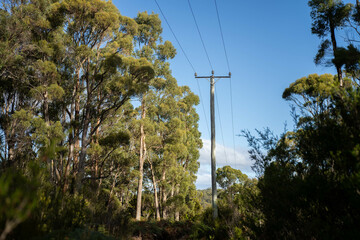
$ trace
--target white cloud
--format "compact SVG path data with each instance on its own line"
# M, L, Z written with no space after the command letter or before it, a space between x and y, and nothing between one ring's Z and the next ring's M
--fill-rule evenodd
M207 173L205 173L199 174L198 172L196 184L197 189L205 189L210 187L211 185L211 174Z
M239 169L250 177L254 177L255 173L251 169L251 165L253 164L250 159L247 150L240 147L236 147L234 155L234 149L226 147L220 144L216 143L216 164L218 168L228 165L235 169ZM197 178L196 185L198 189L210 188L211 184L211 141L203 139L203 147L200 151L200 157L198 161L200 162L200 167L197 174Z

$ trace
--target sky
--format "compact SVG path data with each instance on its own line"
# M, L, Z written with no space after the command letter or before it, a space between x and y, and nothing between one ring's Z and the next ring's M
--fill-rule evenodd
M315 65L313 60L320 42L317 36L311 34L311 24L310 9L307 4L308 0L260 0L256 1L234 0L217 0L218 7L231 73L232 79L220 79L216 84L215 92L216 134L216 151L217 167L228 165L241 171L251 177L256 177L251 168L252 163L248 155L248 146L246 140L242 137L236 136L243 130L248 130L252 132L256 129L262 130L268 126L275 134L282 134L285 122L290 129L292 125L289 103L282 99L282 92L293 82L300 78L313 73L335 73L335 69ZM194 93L201 96L201 104L197 106L197 111L200 117L199 129L202 134L203 147L200 151L200 167L198 172L196 185L198 189L203 189L211 186L210 164L210 141L211 137L207 126L210 126L210 89L209 82L205 79L199 79L200 89L194 77L194 71L186 59L159 10L154 0L112 0L123 16L136 17L137 13L144 11L158 13L163 25L163 39L171 41L177 50L177 56L170 62L173 75L177 80L179 85L188 85ZM165 16L189 59L199 76L211 76L211 70L191 13L187 0L157 0ZM215 75L227 75L228 71L217 18L214 0L190 0L203 39L212 64ZM231 108L231 94L233 107Z

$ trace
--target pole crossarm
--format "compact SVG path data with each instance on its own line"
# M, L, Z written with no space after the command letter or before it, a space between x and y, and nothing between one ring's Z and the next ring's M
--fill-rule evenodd
M231 78L231 73L230 71L228 76L213 76L215 75L207 76L197 76L197 73L195 73L195 78Z
M195 73L195 78L205 78L210 79L210 101L211 123L211 174L212 196L213 219L219 218L218 217L217 197L216 178L216 163L215 148L216 144L215 139L215 113L214 98L215 86L214 88L215 82L215 78L219 79L224 78L231 78L231 73L230 71L228 76L214 76L214 71L212 71L212 75L210 76L197 76L197 73Z

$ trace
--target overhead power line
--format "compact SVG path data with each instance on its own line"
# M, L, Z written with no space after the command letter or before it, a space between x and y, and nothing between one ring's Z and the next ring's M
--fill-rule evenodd
M225 44L222 28L222 27L221 23L218 9L217 2L218 1L214 0L217 14L217 17L219 25L221 35L223 46L224 51L225 55L228 68L228 71L231 72L230 67L230 66L227 53L226 49Z
M217 17L221 35L222 42L227 64L228 70L230 73L231 71L229 61L226 48L223 32L218 9L217 1L215 0L214 1L216 9ZM233 107L232 86L232 79L230 76L230 95L231 109L231 113L233 138L233 149L234 155L235 165L237 165L235 147L235 140L234 121Z
M230 77L230 96L231 102L230 100L231 104L231 115L232 125L232 129L233 135L232 133L233 143L233 151L235 163L235 167L237 167L237 161L235 147L235 138L234 121L233 107L232 92L232 78Z
M218 113L219 122L220 126L221 134L223 144L224 152L225 156L226 164L228 164L227 152L226 150L224 138L223 129L221 119L220 109L218 101L218 97L216 91L215 92L215 99L217 107Z
M212 64L210 60L210 58L204 43L199 27L196 20L195 15L192 8L190 1L191 0L188 0L188 4L192 14L195 24L201 40L202 44L208 60L211 70L213 70L213 68Z
M193 70L195 72L196 72L194 67L190 60L189 59L183 48L175 34L173 30L161 8L157 1L158 0L154 0L159 9L159 10L161 13L164 19L173 35L175 39L183 53L189 64Z
M201 90L200 86L199 81L200 80L196 79L197 84L200 97L200 99L203 111L205 118L205 120L209 136L210 136L211 132L210 134L210 130L207 117L205 109L202 98Z
M180 42L176 36L176 35L167 19L158 2L156 1L158 0L154 0L160 12L169 28L176 41L179 46L181 50L188 62L195 74L196 71L194 67L186 53ZM205 108L203 103L203 99L200 86L198 79L196 79L197 81L197 85L200 97L200 100L205 118L206 125L207 127L208 133L210 136L210 130L206 113Z

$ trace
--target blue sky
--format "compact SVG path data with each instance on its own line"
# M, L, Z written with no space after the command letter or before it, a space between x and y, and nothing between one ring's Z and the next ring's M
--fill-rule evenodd
M286 121L291 128L292 123L289 111L289 104L281 98L283 90L292 82L311 73L335 73L334 69L321 66L315 66L313 59L320 41L317 37L311 34L311 26L310 9L307 4L307 0L263 0L253 1L231 0L217 0L232 76L232 90L228 79L222 79L216 83L216 95L219 107L216 111L216 125L217 159L218 167L229 165L242 171L250 176L254 176L250 168L251 163L247 155L247 145L246 140L240 137L235 137L235 159L233 148L233 135L239 133L243 129L253 130L268 127L278 134L282 132ZM210 75L211 71L190 11L187 0L178 1L170 0L157 0L182 46L199 75ZM213 0L191 0L192 7L197 19L200 30L216 75L226 75L228 71L216 14L216 8ZM112 0L122 14L134 18L138 12L146 11L158 13L163 24L163 39L171 41L177 49L178 54L171 62L171 68L174 76L178 81L179 85L187 85L199 96L199 90L194 76L194 72L181 51L158 9L154 0ZM210 186L210 135L208 131L206 121L210 126L209 93L209 83L204 79L199 80L202 99L205 109L205 115L201 103L197 108L200 119L199 126L204 144L199 161L201 165L198 174L197 187L201 189ZM233 98L234 132L232 128L231 113L230 91L232 91ZM222 124L220 128L219 116Z

